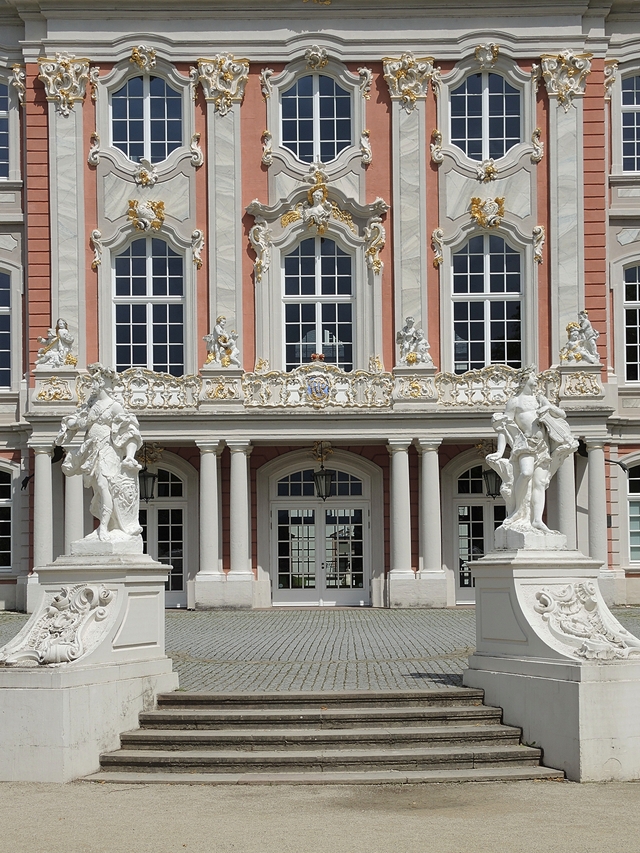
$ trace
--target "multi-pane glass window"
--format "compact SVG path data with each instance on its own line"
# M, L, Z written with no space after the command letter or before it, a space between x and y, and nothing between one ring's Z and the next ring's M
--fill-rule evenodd
M340 248L335 241L320 236L303 240L296 249L284 258L284 298L285 362L287 371L311 361L314 354L323 355L325 362L334 364L349 372L353 366L353 300L352 257Z
M182 95L173 89L161 78L157 77L140 76L129 79L122 88L111 95L112 145L124 153L131 161L138 162L144 158L156 164L166 159L170 153L182 145L183 137L182 106Z
M640 560L640 464L629 468L628 477L628 489L630 498L629 503L629 526L630 548L630 560L635 562Z
M277 484L277 497L315 497L315 490L313 476L313 469L307 469L295 472L279 480ZM363 495L362 482L359 478L342 471L335 471L331 489L330 497L341 496L359 496Z
M624 313L625 335L625 376L627 381L640 381L640 266L631 266L624 269Z
M480 72L467 77L461 85L451 93L450 105L451 111L451 142L458 147L470 158L479 161L490 158L499 159L522 140L521 119L521 93L500 75L492 72Z
M183 498L183 482L176 474L160 468L157 473L158 477L156 496L153 502L140 509L139 516L145 551L160 562L172 566L165 588L167 592L179 592L184 589L185 547L185 506L171 505L171 498Z
M9 92L8 85L0 83L0 179L7 179L9 176Z
M336 83L334 79L325 75L308 75L297 80L295 84L281 95L282 145L287 148L300 160L307 163L318 162L326 163L335 159L342 150L352 145L352 108L351 95Z
M498 236L486 234L472 237L464 247L453 255L453 301L454 369L457 374L492 364L504 364L517 369L522 367L521 266L521 255Z
M484 494L484 482L482 474L482 464L468 469L458 478L457 485L458 494Z
M146 237L133 241L127 249L115 258L114 276L115 344L115 362L118 372L133 367L141 367L178 376L184 375L184 259L159 238Z
M11 279L8 273L0 271L0 387L11 387L11 382Z
M640 171L640 76L622 78L622 155L623 171Z
M11 505L12 501L12 478L9 472L0 470L0 569L7 569L11 568L12 562L12 539L11 535L12 521L11 517L12 509Z

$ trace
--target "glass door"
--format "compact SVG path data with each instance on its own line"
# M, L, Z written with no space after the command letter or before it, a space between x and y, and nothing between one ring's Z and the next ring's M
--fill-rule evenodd
M506 507L502 504L495 504L484 501L473 502L469 501L464 503L458 503L455 508L457 519L456 558L456 604L471 604L475 602L475 580L472 563L482 557L493 549L494 531L502 522L506 515Z

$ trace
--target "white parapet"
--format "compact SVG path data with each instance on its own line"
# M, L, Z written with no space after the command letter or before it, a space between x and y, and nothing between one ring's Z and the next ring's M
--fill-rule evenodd
M140 553L117 554L110 543L94 543L94 554L64 556L49 565L37 567L43 600L19 634L0 651L0 724L4 733L0 744L0 781L66 782L98 770L100 753L118 748L120 733L136 727L139 712L153 707L157 692L177 689L178 679L164 650L164 588L169 568Z
M533 542L505 542L505 550L495 552L474 563L476 582L477 648L464 675L464 685L485 689L485 702L503 707L505 723L522 727L524 743L542 747L544 765L564 770L569 779L577 781L640 780L640 729L636 720L640 703L640 640L628 633L609 611L598 587L599 563L574 550L544 545L538 550Z

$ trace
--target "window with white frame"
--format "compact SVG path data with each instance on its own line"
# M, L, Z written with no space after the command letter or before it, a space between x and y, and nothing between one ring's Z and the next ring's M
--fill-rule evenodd
M635 562L640 562L640 465L636 465L629 468L628 477L629 511L629 553L630 561Z
M158 237L146 237L133 241L126 250L115 257L114 266L115 362L118 372L136 366L180 376L184 374L184 313L185 309L184 286L184 258Z
M624 268L624 323L625 345L625 377L627 381L632 382L640 380L640 266L636 265Z
M301 77L287 90L281 94L281 144L288 149L301 161L307 163L319 162L327 163L337 158L341 151L353 144L352 115L352 94L340 86L331 76L314 74Z
M0 179L8 179L10 173L9 150L9 90L8 85L0 82Z
M450 93L450 125L451 143L461 149L470 159L481 161L489 158L498 159L504 157L509 150L522 141L522 115L521 92L498 73L485 71L467 76L462 84Z
M10 569L12 565L12 478L11 473L0 469L0 570Z
M517 369L522 366L522 292L521 255L500 236L493 234L485 234L472 237L463 248L453 254L453 293L454 371L459 374L491 364L504 364Z
M158 562L172 566L165 586L166 592L182 592L185 587L185 554L186 506L184 500L186 496L182 479L172 472L159 468L157 474L158 478L155 499L140 510L139 517L145 549Z
M622 81L622 165L623 171L640 171L640 76L624 77Z
M152 163L160 163L183 144L182 95L160 77L145 75L131 78L118 90L111 95L111 123L112 145L122 151L128 159L138 163L144 158Z
M11 278L9 274L0 270L0 388L6 388L11 387Z
M311 360L314 354L323 356L323 361L334 364L349 372L353 367L353 344L354 338L352 257L333 240L319 236L302 240L295 249L284 257L283 288L285 343L285 363L287 372Z

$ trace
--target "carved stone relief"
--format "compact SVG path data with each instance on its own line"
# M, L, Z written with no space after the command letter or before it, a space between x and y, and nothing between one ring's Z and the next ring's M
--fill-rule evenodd
M604 60L604 76L605 98L606 100L610 100L612 87L616 79L619 65L618 60Z
M19 102L23 108L25 104L26 86L26 74L23 66L19 64L14 64L12 67L12 75L11 84L16 90Z
M498 170L492 158L490 158L483 161L477 167L476 172L477 178L480 182L487 183L496 179L498 174Z
M262 134L262 138L263 150L261 160L262 163L267 166L271 166L273 162L272 133L267 129L265 129Z
M73 394L70 388L68 381L55 376L51 377L42 384L37 395L37 400L44 402L65 401L73 400Z
M140 161L134 173L134 180L137 185L144 187L150 187L155 185L158 180L158 174L156 166L149 161L143 158Z
M71 352L74 341L74 337L70 333L67 322L59 317L55 327L48 330L46 338L40 336L36 339L42 345L38 351L36 362L36 367L58 368L66 366L76 367L77 359Z
M386 238L386 234L381 217L375 216L370 219L364 230L364 237L366 246L365 253L365 258L368 268L378 275L382 272L383 264L379 256L380 251L384 248Z
M270 68L265 68L261 70L259 77L262 95L265 100L271 96L272 92L271 78L274 74L274 70Z
M307 64L307 69L317 71L323 69L328 63L328 58L326 49L322 48L314 44L305 51L305 57Z
M141 44L133 47L129 61L137 66L142 71L147 72L156 67L156 50Z
M97 166L100 160L101 151L100 138L99 134L95 131L91 133L91 145L88 153L87 160L88 164L92 166Z
M190 142L190 149L191 155L190 160L192 165L197 168L203 165L204 161L204 155L199 143L200 143L201 134L197 132L192 135Z
M255 283L261 283L263 274L269 270L271 258L271 247L272 233L264 220L260 219L256 219L254 226L249 230L249 239L256 255L254 266L254 273Z
M357 68L360 79L360 91L362 95L366 100L370 100L370 94L373 78L373 74L372 70L366 67Z
M538 78L541 74L549 95L555 96L566 112L571 108L574 96L584 94L587 76L590 72L592 53L577 54L570 50L565 50L558 55L542 55L540 66L534 65L532 71Z
M599 332L593 328L586 311L581 311L578 315L578 321L570 322L566 328L568 338L567 342L560 351L560 358L562 362L582 362L590 364L600 364L600 358L597 346L597 340L599 336Z
M128 218L136 229L141 231L158 230L162 227L165 219L165 207L163 201L147 201L129 200Z
M102 261L103 248L102 239L102 232L98 229L93 229L90 236L92 246L94 253L94 257L91 264L91 268L95 270L101 265Z
M80 101L84 99L89 78L89 60L56 52L55 59L43 58L37 59L40 70L39 79L44 83L47 100L55 103L56 108L61 115L68 116L76 101Z
M364 129L361 134L360 143L361 161L363 165L368 165L372 163L372 151L370 141L370 132L368 129Z
M499 226L505 213L505 201L504 197L498 198L489 198L481 199L478 197L472 197L470 212L472 217L482 228L490 228Z
M534 249L534 260L538 263L542 263L543 259L543 254L542 252L545 241L546 235L544 226L538 225L533 228L532 234Z
M202 259L201 254L205 244L204 231L200 229L196 229L192 232L191 239L191 245L193 262L197 269L200 270L202 266Z
M433 58L427 57L416 59L412 53L406 52L399 58L392 58L388 57L383 59L384 77L387 82L392 100L398 100L407 112L411 112L419 99L425 99L430 81L434 93L438 93L441 79L439 68L435 67Z
M202 86L206 100L214 102L216 111L223 117L232 109L234 103L242 103L249 72L249 60L234 58L232 54L220 54L211 59L198 59L198 78Z
M443 249L444 231L440 228L433 229L431 240L431 244L434 254L433 265L436 269L439 268L443 261Z
M476 59L482 69L491 68L495 63L499 55L500 50L498 45L494 43L486 43L477 46L474 53Z
M541 140L541 129L537 126L532 133L531 141L533 148L530 158L532 162L537 163L541 161L544 155L544 144Z

